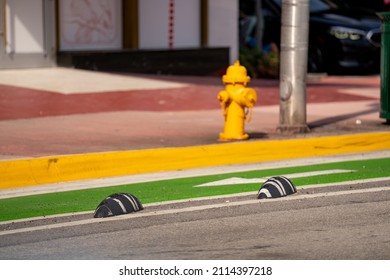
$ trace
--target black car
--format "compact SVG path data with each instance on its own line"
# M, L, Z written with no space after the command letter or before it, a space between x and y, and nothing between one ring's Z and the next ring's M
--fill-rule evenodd
M380 60L381 22L379 18L374 11L365 10L351 7L340 1L334 0L310 0L309 46L308 69L309 72L329 72L350 69L365 71L379 71ZM262 0L262 8L264 20L264 26L263 45L268 44L273 42L280 46L281 4L283 0Z

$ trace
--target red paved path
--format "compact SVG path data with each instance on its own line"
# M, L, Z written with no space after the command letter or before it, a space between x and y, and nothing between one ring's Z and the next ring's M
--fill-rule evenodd
M219 104L216 98L218 91L224 88L218 79L209 79L207 85L191 85L183 88L152 90L138 90L97 93L75 94L66 95L57 93L4 85L0 85L0 120L4 120L78 114L134 110L141 111L176 111L218 109ZM307 87L307 103L313 103L368 100L375 98L343 93L339 91L352 86L363 88L380 88L377 79L365 78L364 83L357 79L352 80L328 78L318 82L308 82ZM277 105L279 101L278 80L257 80L249 84L258 92L258 101L257 106ZM185 81L195 80L197 78L191 77Z
M16 157L30 157L79 153L87 153L120 150L125 150L212 144L218 143L218 134L223 130L223 117L216 97L219 90L224 88L220 78L200 77L155 76L152 78L189 84L182 88L158 90L134 90L128 91L65 95L52 92L0 85L0 160ZM384 126L378 112L380 82L377 76L371 77L329 77L308 81L307 86L307 102L316 106L309 108L314 115L307 116L312 129L311 135L350 133L364 131L389 130L389 126ZM269 107L279 103L279 82L275 80L254 80L248 85L256 89L259 101L251 123L245 125L252 140L292 137L276 133L278 118L277 106ZM361 125L356 125L355 120L367 114L376 115ZM368 100L368 105L357 103L356 110L353 102ZM369 92L366 96L360 92L365 90Z

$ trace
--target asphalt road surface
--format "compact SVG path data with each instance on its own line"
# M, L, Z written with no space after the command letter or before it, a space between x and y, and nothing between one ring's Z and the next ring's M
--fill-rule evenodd
M136 213L109 218L97 219L92 218L92 213L87 214L34 220L18 223L0 223L0 259L137 259L141 260L164 259L346 259L390 259L390 180L368 184L307 189L301 189L295 194L281 199L257 200L255 195L230 196L216 199L196 200L171 204L145 205L145 210Z

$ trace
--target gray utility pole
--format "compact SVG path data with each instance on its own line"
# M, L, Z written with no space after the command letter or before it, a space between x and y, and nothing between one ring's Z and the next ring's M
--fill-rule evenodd
M263 39L264 27L264 23L262 9L262 0L255 0L255 9L256 13L255 14L257 19L256 24L256 36L257 46L261 49L262 49L263 43L262 44Z
M281 46L280 55L280 117L278 130L282 132L299 133L307 132L309 129L306 120L306 83L307 69L309 22L309 4L310 0L282 0Z

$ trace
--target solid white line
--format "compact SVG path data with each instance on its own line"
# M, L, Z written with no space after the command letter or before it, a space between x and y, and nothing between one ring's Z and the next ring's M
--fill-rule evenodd
M319 188L324 187L341 186L355 184L362 184L369 183L380 182L390 180L390 177L382 177L378 178L367 179L348 181L331 183L315 184L310 185L306 185L299 187L300 189L309 188Z
M357 172L354 170L336 169L332 169L334 170L327 170L308 172L297 173L285 174L280 175L290 179L291 178L298 178L315 176L328 175L332 174L349 173Z
M122 215L106 218L93 218L85 220L39 226L12 230L1 231L0 236L21 233L32 232L42 230L46 230L69 227L114 221L148 217L182 213L212 209L224 208L225 207L248 205L260 203L267 203L285 201L289 201L305 199L309 199L323 197L331 197L343 195L357 194L386 191L390 191L390 187L379 187L377 188L372 188L355 190L341 191L325 193L298 195L294 196L294 195L284 197L276 199L267 199L259 200L255 198L251 200L232 202L228 202L216 204L197 206L190 207L179 209L171 209L154 212L137 212L132 214Z

